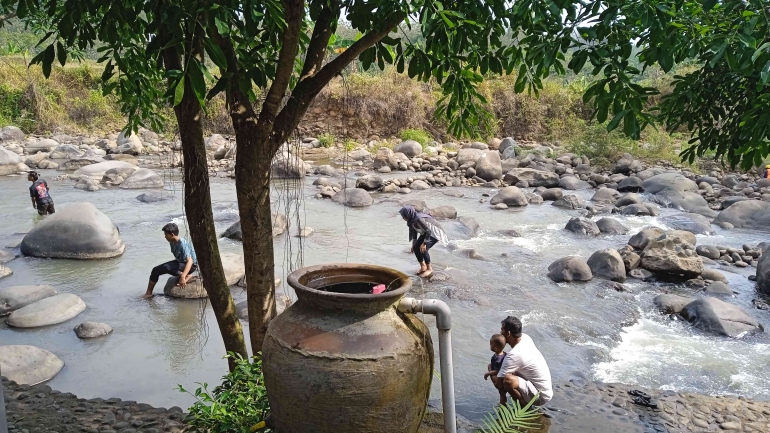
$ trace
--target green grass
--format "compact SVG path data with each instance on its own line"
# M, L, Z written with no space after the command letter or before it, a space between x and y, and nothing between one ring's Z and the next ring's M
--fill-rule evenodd
M318 139L321 147L328 148L333 147L335 144L336 139L334 135L326 133L325 133L318 135Z
M345 141L343 145L346 151L349 152L355 150L359 145L358 143L353 140L349 139Z
M433 140L432 136L427 132L421 129L403 129L400 134L400 138L405 141L410 140L416 141L418 143L424 148L427 144Z

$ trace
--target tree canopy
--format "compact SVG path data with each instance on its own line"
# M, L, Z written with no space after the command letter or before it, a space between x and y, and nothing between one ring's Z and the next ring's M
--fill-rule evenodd
M398 1L326 0L299 2L272 0L224 1L189 1L23 0L18 3L18 15L24 18L41 11L52 17L54 31L47 47L34 59L47 69L56 61L65 62L69 49L85 50L101 39L106 80L118 75L105 89L119 92L132 126L144 123L158 127L158 103L178 103L187 79L201 103L219 92L226 92L233 77L226 54L216 42L221 37L231 40L239 85L253 102L259 100L253 89L265 89L275 79L290 7L300 13L300 41L289 84L293 87L301 81L303 68L314 60L303 55L314 50L311 39L318 28L333 34L341 17L349 28L344 43L337 43L336 37L322 38L332 47L354 48L340 60L349 62L355 55L365 68L390 64L420 80L435 79L445 93L438 114L448 118L450 133L459 136L475 134L487 119L482 108L484 98L475 88L487 74L517 74L516 91L539 91L544 77L570 69L579 73L588 63L596 79L584 96L595 103L598 122L608 121L608 130L621 127L626 134L637 139L642 129L654 123L673 130L685 126L693 133L692 145L682 155L691 160L708 152L745 167L760 163L769 154L770 115L768 89L770 78L770 6L763 0L579 0L455 1L407 0ZM673 91L654 107L648 101L658 90L637 85L635 79L646 68L656 64L667 72L682 61L694 61L702 67L675 79ZM209 70L202 58L188 57L181 72L151 66L165 48L181 50L192 25L199 26L205 54L218 70ZM5 2L7 11L16 2Z

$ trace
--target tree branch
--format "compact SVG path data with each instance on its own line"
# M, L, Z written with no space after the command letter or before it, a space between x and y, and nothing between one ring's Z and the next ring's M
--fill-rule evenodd
M0 15L0 23L1 23L14 18L17 16L17 13L13 12L14 13L3 14L5 15Z
M337 20L339 16L340 6L340 2L337 0L326 1L322 0L314 0L323 2L322 9L316 21L309 45L308 46L302 73L300 79L314 74L322 67L329 41L333 33L333 25Z
M268 91L259 116L258 129L266 128L266 131L272 131L274 121L293 73L295 60L297 56L299 47L299 35L304 14L304 0L282 0L286 22L286 27L284 31L278 59L275 77Z
M315 75L303 76L294 89L286 105L277 116L275 123L280 129L273 132L275 151L280 145L296 127L315 96L337 75L348 65L365 51L388 35L396 25L406 18L406 14L397 14L390 18L385 24L381 30L372 31L366 34L333 60L321 68Z

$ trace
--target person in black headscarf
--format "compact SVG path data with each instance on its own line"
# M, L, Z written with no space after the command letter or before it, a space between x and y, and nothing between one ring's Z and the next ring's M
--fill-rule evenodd
M431 215L427 213L417 212L415 208L411 206L404 206L399 212L403 219L406 221L409 228L409 239L411 243L411 252L414 253L420 265L420 269L416 274L421 277L426 278L431 276L433 272L429 252L430 248L438 242L447 243L447 237L445 233Z

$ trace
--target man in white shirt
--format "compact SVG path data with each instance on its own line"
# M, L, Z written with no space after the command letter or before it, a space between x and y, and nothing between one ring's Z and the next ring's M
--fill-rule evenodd
M507 352L497 376L492 378L495 387L502 393L506 393L518 401L523 406L529 403L537 394L537 399L533 404L537 406L542 406L552 399L553 393L550 370L543 356L529 336L522 333L522 325L519 319L509 315L502 323L501 333L505 338L507 344L511 346L511 350Z

